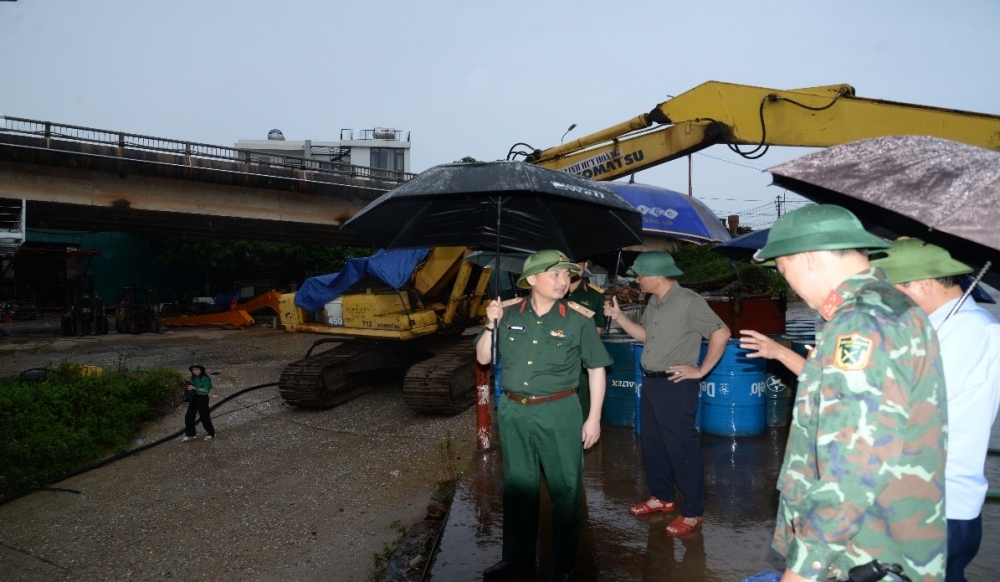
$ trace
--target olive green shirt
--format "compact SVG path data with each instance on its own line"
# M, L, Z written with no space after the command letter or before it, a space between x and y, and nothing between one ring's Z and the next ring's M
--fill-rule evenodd
M641 317L640 324L644 327L646 337L641 358L642 369L650 371L666 371L671 365L698 365L702 339L707 338L715 331L726 327L725 323L709 307L707 301L695 292L682 287L675 281L660 301L655 295L651 295Z

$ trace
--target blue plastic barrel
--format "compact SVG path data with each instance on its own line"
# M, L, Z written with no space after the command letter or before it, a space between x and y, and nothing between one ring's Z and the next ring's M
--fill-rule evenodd
M631 337L620 338L604 338L603 343L613 361L612 365L606 369L606 389L601 418L602 422L615 426L636 426L636 394L637 386L641 380L641 367L637 370L635 350L638 345Z
M705 433L726 436L744 436L760 434L765 428L766 358L746 358L747 351L739 347L739 338L729 339L722 357L711 373L702 379L701 391L702 420ZM707 340L702 342L701 357L703 358L707 348Z
M782 376L768 372L766 376L766 426L786 426L790 423L792 410L792 391Z

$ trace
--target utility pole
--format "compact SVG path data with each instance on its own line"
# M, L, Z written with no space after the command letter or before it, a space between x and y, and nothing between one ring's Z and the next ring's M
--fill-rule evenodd
M688 196L693 196L692 180L693 162L692 157L689 153L688 158Z

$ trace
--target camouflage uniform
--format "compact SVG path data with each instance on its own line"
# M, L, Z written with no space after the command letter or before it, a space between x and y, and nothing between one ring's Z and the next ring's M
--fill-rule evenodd
M565 300L574 302L594 312L592 320L595 326L602 329L606 329L606 318L603 312L604 295L601 291L592 287L585 281L580 283L576 290L571 291L566 295ZM578 393L584 419L588 418L590 407L589 377L585 368L581 372Z
M944 580L947 530L944 505L946 430L946 394L936 335L923 312L893 288L879 268L846 279L829 297L819 311L826 321L817 331L816 346L800 375L794 413L778 487L781 492L777 525L772 547L786 557L788 569L814 581L845 576L850 568L872 561L900 564L914 581Z

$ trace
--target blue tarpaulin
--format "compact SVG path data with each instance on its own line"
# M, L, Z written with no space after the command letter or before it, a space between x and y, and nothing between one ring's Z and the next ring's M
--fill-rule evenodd
M342 270L336 273L309 278L305 281L295 297L295 305L311 312L321 311L324 305L342 295L354 284L362 279L365 274L370 274L397 290L408 282L418 264L425 259L429 252L427 248L422 249L388 250L381 249L370 257L349 259Z

